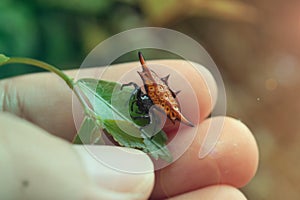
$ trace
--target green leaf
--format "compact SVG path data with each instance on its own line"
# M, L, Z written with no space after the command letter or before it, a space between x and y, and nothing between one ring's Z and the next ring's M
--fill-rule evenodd
M5 54L0 54L0 65L8 61L10 58L4 55Z
M145 145L147 146L147 150L151 155L153 157L156 159L160 158L168 162L172 162L173 159L172 156L166 146L162 146L158 149L156 145L153 145L154 141L157 144L165 144L167 141L167 135L162 131L161 131L150 139L149 137L145 137L144 140Z
M80 128L73 141L73 144L91 144L89 143L98 144L104 144L104 143L101 136L102 134L101 129L95 120L91 118L86 116L82 123Z
M142 149L142 150L146 148L146 145L144 144L143 139L140 135L140 131L131 123L127 121L108 120L104 120L104 122L105 130L113 137L115 141L117 141L120 145L129 147L134 148ZM122 128L126 129L126 133L123 129Z
M94 114L97 121L95 124L99 124L98 127L103 127L107 134L111 135L113 138L119 145L127 147L140 149L145 152L150 154L153 158L157 159L160 158L169 162L172 161L172 157L169 151L166 147L167 137L163 131L160 131L152 137L149 137L145 130L131 120L129 113L129 102L132 96L133 89L129 87L126 87L121 90L121 85L118 83L92 79L82 79L77 81L76 86L79 88L85 99L86 103L90 108ZM88 138L87 136L83 136L83 138Z

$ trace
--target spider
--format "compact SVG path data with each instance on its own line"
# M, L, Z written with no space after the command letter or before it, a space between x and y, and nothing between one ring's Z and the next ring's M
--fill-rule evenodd
M130 107L131 113L134 112L134 105L136 105L139 110L135 112L140 116L134 116L131 114L132 119L144 119L151 123L152 117L151 119L152 111L152 106L163 113L175 124L176 119L185 125L193 127L193 123L188 120L180 111L179 104L176 99L176 95L181 91L175 92L170 89L168 85L168 81L169 75L165 77L161 78L153 71L149 69L143 57L141 52L138 52L139 58L143 71L138 73L143 81L144 84L145 94L142 90L136 83L132 82L127 83L122 85L121 89L126 86L134 86L135 89L132 93L130 100Z

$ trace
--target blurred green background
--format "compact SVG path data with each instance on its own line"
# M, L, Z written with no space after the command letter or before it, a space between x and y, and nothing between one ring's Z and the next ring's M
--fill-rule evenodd
M257 174L251 183L242 189L249 199L259 200L264 199L299 199L300 193L300 122L300 69L299 65L300 49L300 0L246 0L242 1L234 0L129 0L118 1L106 0L24 0L0 0L0 51L9 56L24 56L39 59L56 65L64 69L75 68L79 66L84 58L98 43L115 34L131 28L146 26L159 26L177 30L190 36L204 46L218 65L224 79L228 100L228 115L238 118L249 126L257 139L260 150L260 166ZM20 66L19 68L0 68L0 78L31 72L37 69ZM136 56L125 60L136 60Z

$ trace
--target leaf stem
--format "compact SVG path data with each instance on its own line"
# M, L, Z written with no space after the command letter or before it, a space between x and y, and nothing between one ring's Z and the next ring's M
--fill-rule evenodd
M17 57L12 57L10 58L3 55L2 56L6 58L7 58L7 60L1 63L0 61L0 68L2 65L11 64L24 64L31 65L36 67L41 68L54 73L64 80L71 90L73 90L73 91L79 100L83 107L86 115L91 116L91 112L83 97L82 96L79 91L77 87L76 89L73 79L68 76L62 71L54 66L39 60L29 58Z
M54 73L64 80L71 90L73 90L73 91L78 98L83 107L86 114L89 114L88 107L82 97L78 91L74 86L75 86L73 79L68 76L62 71L54 66L44 62L37 60L29 58L13 57L10 58L8 58L6 62L0 63L0 66L8 64L24 64L31 65L36 67L41 68Z
M13 57L12 57L7 60L7 61L0 64L1 67L1 65L10 64L26 64L34 66L47 70L56 74L63 79L70 88L71 89L73 90L74 84L73 80L62 71L52 65L46 63L41 61L29 58Z

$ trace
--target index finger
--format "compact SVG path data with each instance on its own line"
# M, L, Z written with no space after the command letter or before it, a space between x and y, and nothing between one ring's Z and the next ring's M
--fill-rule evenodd
M71 140L76 132L72 112L72 92L62 80L50 73L38 73L7 79L0 82L1 105L0 109L13 113L26 119L36 124L49 132L66 139ZM185 77L190 83L198 100L198 106L199 110L193 110L194 114L201 111L200 120L201 121L208 116L213 106L213 101L212 96L216 91L213 78L208 71L203 68L203 73L199 74L195 70L188 62L181 60L158 60L154 61L150 61L147 63L157 63L172 67ZM112 80L131 70L135 66L139 66L137 62L118 64L110 68L110 73L105 77ZM106 68L92 68L88 69L83 69L82 72L89 74L98 73ZM65 72L72 77L76 76L77 70L74 70ZM181 96L183 104L189 104L189 100ZM175 86L179 84L175 79L172 83Z

